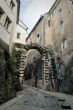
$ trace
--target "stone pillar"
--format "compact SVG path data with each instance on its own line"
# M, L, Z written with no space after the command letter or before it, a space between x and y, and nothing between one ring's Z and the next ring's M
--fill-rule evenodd
M43 53L43 66L42 70L43 70L42 80L42 84L43 84L42 88L45 90L55 91L55 82L53 69L52 64L52 55L50 55L48 51L47 51Z
M57 75L56 64L54 54L52 54L51 59L51 66L50 70L51 74L51 79L52 89L53 91L57 91Z
M24 49L22 49L22 52L20 62L20 67L19 72L20 70L19 76L19 80L21 84L22 85L23 85L24 79L24 72L25 66L27 62L26 59L27 61L26 56L26 50Z
M43 69L42 73L43 71L42 78L42 83L43 83L42 87L44 90L48 90L49 88L49 69L48 62L49 62L48 58L48 54L46 53L47 52L43 53L43 60L42 58L43 62L43 66L42 71Z

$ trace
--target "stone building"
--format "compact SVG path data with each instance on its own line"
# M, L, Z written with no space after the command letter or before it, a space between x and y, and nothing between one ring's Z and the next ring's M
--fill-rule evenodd
M19 20L15 27L12 39L10 40L11 44L10 48L11 50L11 55L12 53L16 43L22 44L25 45L26 44L25 40L26 42L27 33L27 29L28 29L26 25L20 20Z
M72 20L73 14L72 10L73 12L73 2L70 0L56 0L49 12L41 16L39 20L34 27L28 36L26 40L27 44L32 43L40 43L46 46L52 45L52 46L56 52L60 53L63 58L64 60L65 58L65 62L67 61L72 52L72 39L73 41L72 37L73 31L72 32L73 25Z
M51 16L50 24L51 32L51 38L53 42L53 47L56 52L60 53L60 55L61 55L63 59L65 64L66 64L69 59L70 55L71 57L73 45L72 43L73 41L72 35L73 35L72 27L73 29L72 17L73 19L73 1L69 0L57 0L51 9L48 14L48 16Z
M15 28L16 23L18 23L19 17L20 1L18 0L0 0L0 104L3 103L8 100L14 97L15 97L15 89L12 82L13 82L13 77L11 67L12 69L10 62L11 61L9 53L9 45L11 45L10 40L12 39L14 30ZM10 93L10 97L9 95Z
M13 42L16 43L25 44L25 40L27 36L27 29L28 29L26 25L25 25L20 19L18 24L16 24L16 28L15 29Z
M21 20L19 20L20 5L20 0L1 0L0 3L0 42L1 46L6 48L7 51L7 48L10 52L11 53L13 48L13 44L16 42L20 42L22 44L23 43L24 45L25 42L26 41L22 39L24 38L25 39L27 35L26 30L27 32L27 27L24 23L23 24Z
M0 37L1 41L0 39L1 43L0 43L2 46L2 43L4 48L4 44L6 48L7 46L9 50L9 46L11 38L12 38L16 23L18 22L19 18L19 13L20 5L20 1L18 0L1 0L0 3Z
M26 30L27 32L27 26L23 23L22 22L20 19L19 21L20 2L20 0L0 0L0 104L5 102L6 101L11 99L16 96L16 90L15 83L13 77L14 71L12 63L13 63L11 58L10 55L11 53L11 56L14 48L14 44L16 43L20 43L23 44L25 43L25 39L27 35Z
M50 24L51 32L51 38L53 42L53 45L52 46L56 54L58 61L60 64L61 65L57 67L59 68L59 77L62 77L64 75L63 87L64 91L68 92L72 92L73 94L73 86L72 88L73 80L72 82L73 78L73 68L72 70L73 64L73 42L72 44L73 40L73 33L72 28L73 30L73 24L72 20L73 16L73 0L57 0L51 9L48 14L48 16L51 16ZM61 68L61 72L60 71ZM60 74L61 73L61 76Z
M56 63L56 67L58 71L59 76L57 77L63 78L61 77L65 74L62 73L66 73L66 77L67 73L71 73L67 76L70 76L70 81L67 83L71 85L73 83L72 80L73 76L72 72L73 74L73 67L72 69L73 61L73 30L72 32L73 28L73 21L72 23L73 15L73 0L56 0L55 2L49 11L49 12L41 16L40 18L28 36L26 40L27 44L34 43L43 44L41 45L47 46L51 46L54 52L55 57L57 62ZM67 88L68 87L70 87L66 85L66 89L68 90L69 89L70 91L70 88ZM68 81L68 77L67 79L64 81ZM71 87L72 91L73 89ZM71 84L70 83L71 80ZM57 64L58 63L60 64Z
M48 25L48 21L47 14L45 14L41 16L36 24L31 31L26 39L26 43L28 44L33 43L37 43L44 46L51 45L52 43L51 39L50 35L51 37L51 32L49 26ZM47 39L46 41L48 35L49 37L48 38L49 42L47 44Z

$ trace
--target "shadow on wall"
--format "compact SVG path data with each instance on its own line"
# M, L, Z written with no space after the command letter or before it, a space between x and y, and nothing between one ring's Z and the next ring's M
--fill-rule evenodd
M36 81L41 80L42 80L42 62L41 58L35 59L34 57L34 61L32 63L28 63L26 67L25 66L24 75L24 80L27 80L32 79L33 75L34 77L35 82L34 80L34 82L36 87L37 87L37 83L39 83Z
M69 58L71 59L65 64L67 65L65 65L63 60L59 57L57 57L56 62L57 76L56 73L55 75L56 71L54 71L55 78L57 79L56 88L57 86L57 91L60 92L69 94L73 94L73 57ZM54 67L55 69L54 65L55 66L52 62L53 68L53 70L55 70Z
M13 84L13 77L12 79L13 75L12 68L11 59L8 53L1 48L0 49L0 104L1 104L15 97L16 95L16 94Z
M65 68L65 72L64 79L62 83L62 88L63 92L70 94L73 94L73 55L68 62Z
M24 75L24 79L26 80L31 79L31 75L33 70L33 65L28 63L26 67L25 66Z

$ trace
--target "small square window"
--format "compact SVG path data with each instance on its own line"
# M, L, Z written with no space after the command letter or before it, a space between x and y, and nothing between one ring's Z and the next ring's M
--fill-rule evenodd
M20 36L20 33L17 33L17 37L19 40Z
M48 20L48 25L50 28L50 20Z
M63 9L59 9L59 12L63 11L61 10Z
M40 34L37 34L38 39L40 36Z
M11 21L8 16L5 21L4 27L7 29L8 29L11 23Z

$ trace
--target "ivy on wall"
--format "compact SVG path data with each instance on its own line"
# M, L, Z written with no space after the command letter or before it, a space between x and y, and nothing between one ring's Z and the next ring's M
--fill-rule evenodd
M19 73L20 63L21 51L22 50L17 51L15 49L12 56L12 60L13 70L13 75L14 79L13 77L13 83L15 87L15 90L18 91L22 89L22 88L19 82Z
M1 104L15 97L16 95L16 94L13 84L13 74L12 63L11 58L8 53L8 52L1 48L0 49L0 104Z

